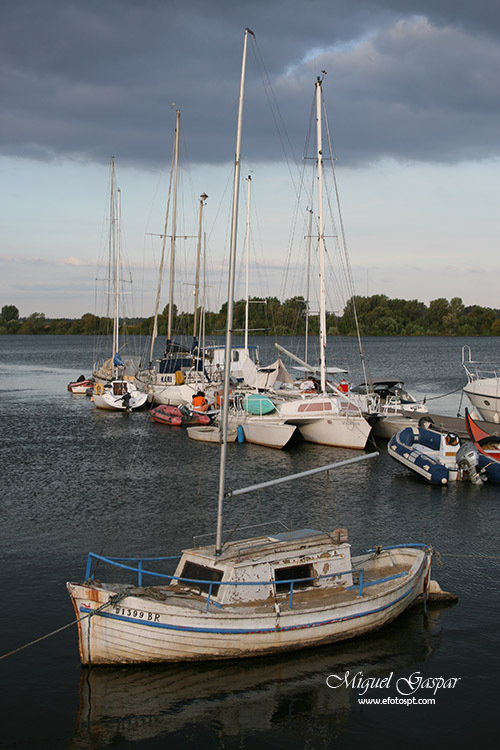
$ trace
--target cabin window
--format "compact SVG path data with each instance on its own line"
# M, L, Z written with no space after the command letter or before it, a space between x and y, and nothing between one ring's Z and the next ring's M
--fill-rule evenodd
M312 580L305 580L301 581L300 579L310 579L315 575L311 565L307 564L303 564L274 570L276 593L285 593L290 591L290 583L283 581L294 581L293 587L294 591L305 588L312 585Z
M208 581L206 583L195 583L180 581L180 585L198 587L203 592L208 593L210 586L209 581L221 581L224 572L217 570L187 560L183 567L180 577L184 579L190 579L194 581ZM217 596L219 585L212 585L212 596Z
M233 362L238 362L239 360L239 353L237 350L233 350L233 356L232 358Z
M332 410L332 404L329 402L314 402L312 403L307 403L301 404L298 408L299 412L326 411Z

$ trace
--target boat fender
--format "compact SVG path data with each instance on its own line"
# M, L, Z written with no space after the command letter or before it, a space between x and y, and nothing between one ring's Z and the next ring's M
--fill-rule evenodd
M183 372L179 370L175 372L175 381L177 385L181 385L184 384L185 380Z
M95 383L94 390L95 394L99 395L103 395L104 391L104 387L102 384L98 383L96 385Z
M237 429L237 438L239 443L241 443L245 442L244 431L242 426L240 424Z

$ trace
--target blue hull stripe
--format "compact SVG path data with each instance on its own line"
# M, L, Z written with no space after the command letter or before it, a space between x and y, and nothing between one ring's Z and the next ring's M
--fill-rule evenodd
M220 628L206 628L172 625L129 618L123 616L102 611L98 613L98 617L103 617L109 619L123 621L129 623L170 630L193 633L207 633L224 635L245 634L262 634L291 631L324 626L339 622L353 620L382 612L407 598L414 591L415 583L410 590L395 600L383 606L358 614L316 622L299 625L270 628L258 629ZM84 613L89 614L88 610L80 607L80 611Z

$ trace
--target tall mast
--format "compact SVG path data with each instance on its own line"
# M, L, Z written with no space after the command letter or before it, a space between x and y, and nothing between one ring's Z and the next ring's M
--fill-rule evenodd
M116 226L116 242L115 265L115 280L114 325L114 336L115 344L113 356L118 352L119 348L119 304L120 260L120 228L121 206L121 190L117 188Z
M170 266L169 308L168 313L167 338L171 339L172 330L173 308L173 295L175 275L175 249L176 229L177 207L177 175L178 167L179 145L180 117L180 110L176 110L176 124L174 154L174 179L173 196L172 219L171 249Z
M310 301L310 259L311 253L312 231L313 210L309 208L309 220L308 241L307 264L306 298L305 321L305 349L304 358L307 363L308 360L308 329L309 323Z
M237 229L241 151L241 139L246 63L248 35L255 37L251 29L245 28L241 73L235 156L231 236L228 283L228 294L225 357L223 398L222 421L222 437L220 459L217 528L215 553L220 555L222 548L222 519L224 495L228 423L228 408L231 360L231 347L234 305L235 261L236 253Z
M250 175L247 177L248 183L247 212L246 237L246 294L245 317L245 339L244 344L245 348L245 352L248 356L248 337L249 315L249 257L250 235L250 215L251 193L251 187L252 179Z
M152 367L155 342L158 334L158 319L161 290L163 275L167 233L172 185L176 149L175 147L176 135L174 141L174 146L172 154L172 158L167 202L164 225L164 229L162 237L162 249L159 269L157 291L153 324L152 337L150 351L150 367Z
M323 221L323 164L322 141L321 94L321 87L323 79L318 76L315 84L316 88L316 121L317 143L317 170L318 192L318 226L320 275L320 363L321 391L326 393L326 301L325 278L325 251Z
M200 197L199 227L198 232L197 254L195 283L194 296L194 312L193 335L194 338L197 334L197 315L198 309L199 287L200 264L202 233L202 219L203 207L208 197L204 192Z
M110 273L112 280L113 308L113 330L112 353L112 360L118 350L119 343L118 336L118 290L119 256L118 240L117 221L117 210L115 202L115 185L114 158L112 157L110 161L111 180L110 193L110 260L111 264Z

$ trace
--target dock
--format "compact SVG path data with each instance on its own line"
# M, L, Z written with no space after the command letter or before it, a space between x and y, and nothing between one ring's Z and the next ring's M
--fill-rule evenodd
M453 417L431 413L422 417L422 422L427 418L433 422L429 424L429 428L444 433L453 433L464 439L470 439L465 424L465 419L461 417ZM489 422L482 420L477 420L484 430L490 434L500 436L500 424Z

